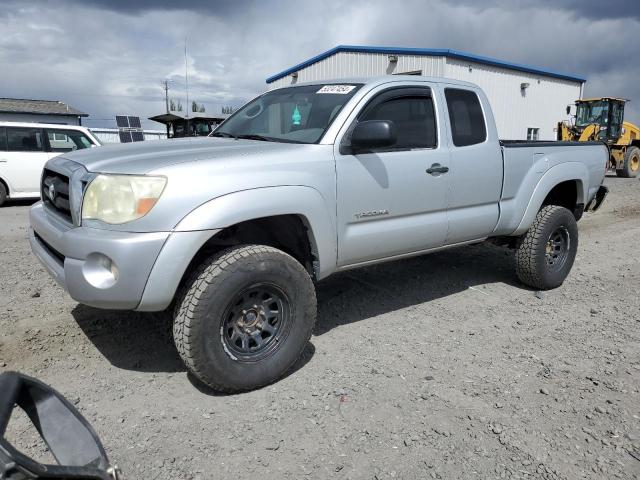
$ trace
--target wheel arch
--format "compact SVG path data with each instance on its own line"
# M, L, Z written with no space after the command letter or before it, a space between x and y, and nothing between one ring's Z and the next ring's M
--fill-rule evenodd
M174 232L161 251L137 310L162 310L169 305L194 268L209 255L216 251L239 244L260 244L279 248L298 260L309 272L314 279L319 280L327 276L335 270L337 251L335 225L329 213L329 208L320 194L314 188L297 186L263 188L232 193L212 200L203 204L184 217L174 228ZM162 274L162 265L169 261L182 263L179 268L173 267L174 272L179 272L180 278L168 278Z
M9 198L11 194L11 189L8 182L2 177L0 177L0 184L1 184L5 187L7 195L7 198Z
M585 165L577 162L567 162L551 168L543 175L537 184L529 201L519 225L512 235L520 235L527 231L529 227L533 222L539 210L545 205L558 205L567 208L579 219L591 193L588 188L589 182L589 174Z

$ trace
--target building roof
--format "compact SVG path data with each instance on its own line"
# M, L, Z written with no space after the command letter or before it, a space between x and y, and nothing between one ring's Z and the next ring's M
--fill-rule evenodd
M5 113L18 113L39 114L68 115L88 117L89 115L74 108L60 101L26 99L0 98L0 112Z
M340 52L369 53L405 55L439 56L448 57L469 61L530 73L583 83L586 82L586 78L576 75L563 73L523 64L514 63L455 50L447 49L411 48L345 45L339 45L301 63L289 68L266 79L266 83L271 83L288 75Z
M157 122L166 124L174 121L187 119L187 113L179 112L172 112L168 113L165 113L150 117L148 119ZM209 114L201 112L192 112L189 116L189 120L206 120L220 122L226 119L230 115L226 114Z

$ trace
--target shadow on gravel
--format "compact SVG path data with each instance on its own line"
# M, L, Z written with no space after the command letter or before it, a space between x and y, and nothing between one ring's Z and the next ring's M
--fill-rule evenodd
M336 327L444 297L466 290L470 287L492 283L502 283L524 288L517 280L512 251L487 244L478 244L424 256L365 268L335 275L318 284L318 318L314 334L321 335ZM144 372L182 372L186 371L173 342L170 318L165 314L156 314L101 310L78 304L71 313L81 329L106 359L116 368ZM289 375L301 368L310 360L316 350L311 343ZM223 395L208 388L190 376L191 383L203 393L210 395Z
M511 250L486 243L481 243L435 253L346 272L335 275L317 285L318 307L318 317L314 334L321 335L334 328L404 308L442 298L483 284L502 283L524 289L530 289L518 281L515 271L514 255Z
M24 206L30 206L34 204L40 200L39 198L34 198L32 199L8 199L2 208L6 208Z
M186 371L173 342L170 319L167 315L135 312L101 310L83 305L77 305L71 312L75 320L85 334L107 360L115 367L130 370L144 372L182 372Z

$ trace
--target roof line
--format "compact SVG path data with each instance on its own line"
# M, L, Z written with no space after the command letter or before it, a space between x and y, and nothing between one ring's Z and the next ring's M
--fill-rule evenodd
M395 54L406 54L432 56L445 56L515 70L583 83L586 82L586 78L576 75L568 74L528 65L509 62L488 57L481 56L461 51L449 49L412 48L394 47L363 46L353 45L339 45L335 47L289 68L266 79L266 83L271 83L301 69L311 65L340 52L372 53Z
M74 112L37 112L26 110L4 110L0 109L0 113L22 114L37 115L50 115L61 116L88 117L89 114L82 112L78 111Z

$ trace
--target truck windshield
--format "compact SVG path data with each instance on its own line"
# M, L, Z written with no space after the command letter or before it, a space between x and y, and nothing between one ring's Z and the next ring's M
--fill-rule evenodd
M308 144L317 143L342 108L352 97L361 86L360 84L329 84L281 88L267 93L250 102L231 116L218 128L210 136L248 138L258 140Z
M585 103L579 103L577 106L576 125L580 127L589 125L590 124L606 125L608 120L609 103L606 101L595 101L597 102Z

